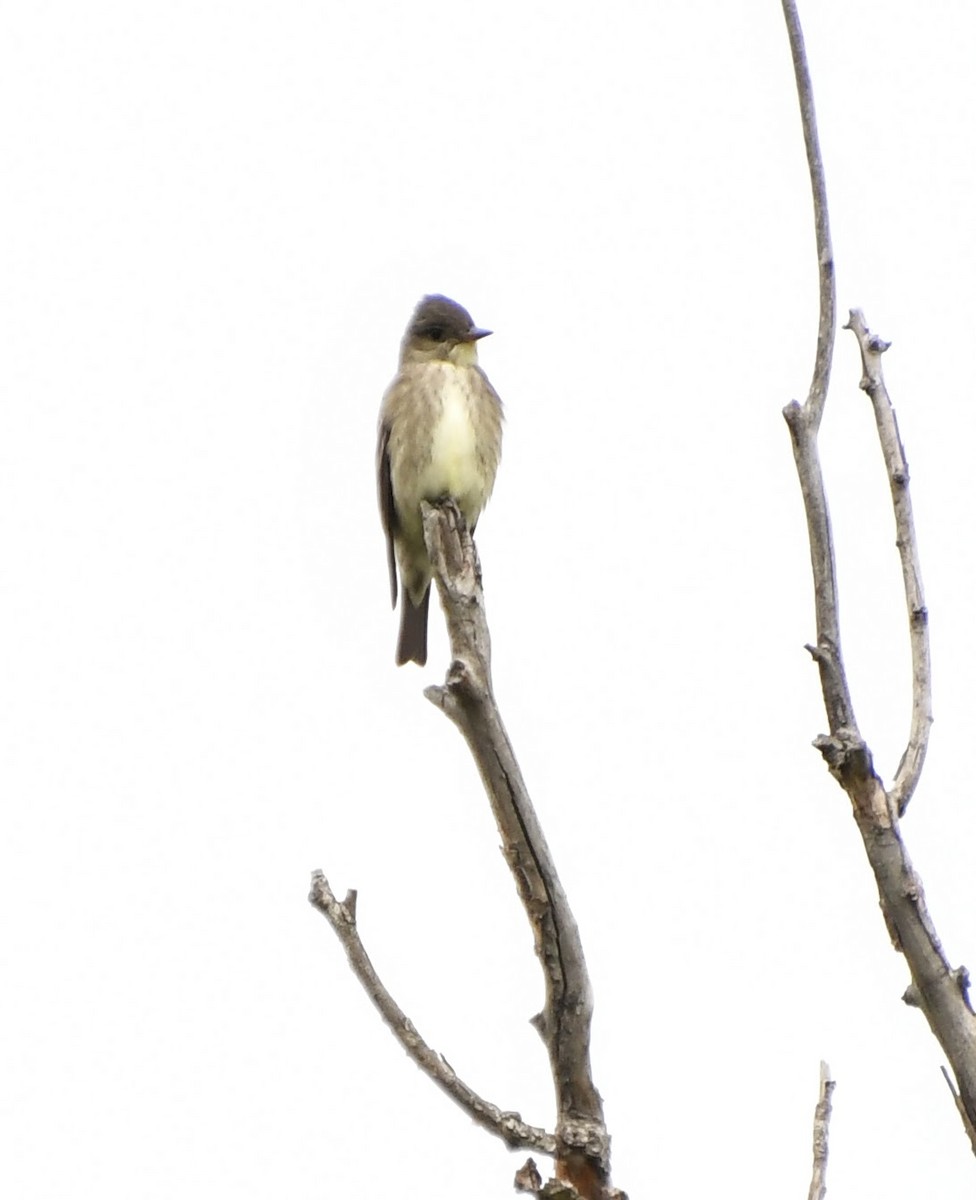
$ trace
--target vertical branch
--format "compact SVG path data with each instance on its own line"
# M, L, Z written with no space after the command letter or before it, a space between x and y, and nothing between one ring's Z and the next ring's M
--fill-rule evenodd
M836 327L836 302L834 264L831 242L825 178L817 128L814 100L801 25L794 0L781 0L788 33L801 113L801 118L813 199L819 276L820 314L814 372L806 406L810 422L815 432L819 427L828 390Z
M899 817L917 783L925 753L931 717L927 625L908 490L908 471L879 366L885 343L870 335L860 313L852 314L851 325L861 346L864 375L861 386L871 396L891 486L912 634L913 662L913 717L909 743L889 794L874 769L870 749L857 730L841 652L835 569L829 518L817 447L817 435L826 395L833 336L833 270L830 252L825 189L807 63L794 2L783 0L797 83L816 216L821 298L817 356L813 382L805 405L791 403L785 410L806 510L817 613L818 643L809 649L818 663L830 733L815 740L832 774L847 793L878 888L881 907L893 946L905 956L913 980L903 999L921 1009L950 1062L958 1085L958 1106L970 1138L976 1125L976 1021L968 996L968 970L950 967L928 911L921 881L914 870L899 829Z
M896 543L900 557L908 615L912 663L912 707L909 737L890 791L892 803L899 816L903 815L917 785L926 754L932 717L931 668L928 627L928 614L925 604L909 484L909 470L894 411L883 378L881 357L890 344L870 333L860 310L851 310L846 328L850 328L858 339L862 362L861 388L868 394L872 404L891 492L896 528Z
M556 1177L572 1185L583 1200L605 1200L614 1194L610 1186L610 1141L604 1121L601 1098L592 1079L589 1050L593 1006L591 989L578 929L493 695L490 671L490 640L484 611L479 564L474 543L452 501L436 505L422 504L425 538L446 619L453 658L444 686L427 688L424 694L458 726L475 759L502 839L503 851L533 931L536 951L545 978L546 996L543 1010L533 1021L547 1048L557 1102Z
M831 732L857 728L842 659L835 561L831 526L817 444L817 436L827 396L836 329L836 288L824 170L820 148L812 87L801 26L794 0L782 0L795 76L814 208L819 286L819 321L814 370L807 398L802 407L795 400L783 410L790 432L804 502L815 589L817 645L808 649L818 664Z
M828 1156L828 1146L829 1126L832 1109L832 1094L836 1084L830 1075L829 1065L821 1060L819 1096L815 1111L813 1134L813 1167L810 1187L808 1193L808 1200L824 1200L826 1193L826 1172Z

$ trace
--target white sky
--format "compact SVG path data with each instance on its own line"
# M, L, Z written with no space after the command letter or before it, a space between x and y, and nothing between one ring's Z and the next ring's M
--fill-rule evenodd
M32 3L0 14L0 759L4 784L0 1192L17 1200L284 1196L498 1200L522 1160L473 1126L406 1060L360 991L328 926L304 901L312 867L360 891L360 928L377 968L421 1030L474 1088L537 1124L553 1121L546 1057L527 1019L541 1006L542 980L476 773L456 732L420 695L447 667L442 619L434 610L429 667L398 669L372 470L376 413L410 309L424 291L446 291L495 332L481 358L507 406L506 454L480 534L498 699L579 919L596 992L593 1062L614 1140L614 1180L633 1196L805 1196L819 1058L837 1075L829 1184L836 1197L971 1197L975 1169L923 1018L900 1003L908 970L889 945L848 803L809 744L825 726L815 671L801 646L815 634L804 523L782 407L809 385L817 305L811 207L787 42L778 2L459 4L436 8L384 3ZM895 343L884 363L910 461L933 641L936 717L929 762L903 829L951 961L976 966L972 768L974 420L968 351L976 318L973 6L819 0L804 7L831 201L841 311L860 304L872 328ZM887 490L852 335L840 334L822 441L837 540L847 660L861 726L889 780L909 725L907 640Z

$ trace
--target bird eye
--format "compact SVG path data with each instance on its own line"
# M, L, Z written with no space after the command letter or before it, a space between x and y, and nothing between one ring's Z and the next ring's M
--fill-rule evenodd
M443 341L445 337L445 330L443 326L435 324L427 327L424 334L431 340L438 342Z

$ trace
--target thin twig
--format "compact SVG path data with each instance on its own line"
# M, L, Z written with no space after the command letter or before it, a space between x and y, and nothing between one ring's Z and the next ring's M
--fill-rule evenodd
M899 551L908 613L912 662L912 713L908 742L899 764L889 794L899 815L903 815L918 783L927 750L932 717L932 687L928 624L909 485L909 471L894 411L884 382L881 359L889 344L871 333L860 310L852 310L845 328L853 330L860 348L862 364L861 388L867 393L872 403L891 492L896 528L896 543Z
M813 199L819 274L820 315L814 372L806 407L809 421L815 432L819 426L828 390L835 337L836 307L834 264L831 241L825 177L818 136L813 92L802 30L794 0L781 0L788 31L797 89Z
M579 932L500 715L491 687L490 644L475 546L454 503L448 501L438 505L422 505L425 537L447 623L453 659L444 686L426 688L425 695L459 727L478 766L502 839L504 853L534 933L535 947L546 981L544 1010L534 1021L548 1049L557 1102L556 1175L572 1184L585 1200L600 1200L608 1194L610 1146L599 1093L593 1083L589 1055L592 997Z
M526 1124L517 1112L506 1112L482 1098L460 1079L444 1058L427 1044L381 982L374 969L359 936L356 920L356 892L350 892L343 903L337 900L324 874L317 870L313 875L309 900L327 919L346 951L352 970L393 1034L420 1069L464 1110L472 1120L500 1138L512 1149L534 1150L552 1156L557 1148L554 1136L543 1129Z
M815 1111L813 1130L813 1165L811 1181L807 1200L823 1200L826 1193L826 1174L828 1155L829 1126L832 1109L832 1093L836 1083L830 1076L829 1065L824 1061L820 1062L820 1072L819 1096Z

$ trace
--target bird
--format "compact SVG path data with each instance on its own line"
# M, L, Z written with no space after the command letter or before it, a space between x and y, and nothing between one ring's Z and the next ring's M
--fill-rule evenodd
M492 331L477 327L467 309L441 294L425 295L416 306L401 341L398 371L383 397L379 419L376 460L379 507L386 540L392 604L396 608L399 578L402 592L400 626L396 652L396 665L412 662L426 664L431 568L422 530L421 502L453 499L472 533L493 489L501 454L503 406L478 361L478 343Z

